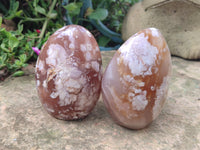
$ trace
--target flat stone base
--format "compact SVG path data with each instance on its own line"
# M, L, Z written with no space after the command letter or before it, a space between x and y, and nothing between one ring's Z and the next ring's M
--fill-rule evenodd
M170 87L167 100L163 110L159 117L150 125L146 128L141 130L130 130L122 127L114 123L106 110L101 97L92 113L87 118L77 121L66 121L58 120L50 116L41 106L36 90L35 86L34 74L26 76L15 78L10 77L0 84L0 150L100 150L104 149L119 150L153 150L164 149L169 150L173 149L182 150L200 150L200 61L187 61L173 56L173 71L170 83ZM104 69L115 52L102 52L103 62Z

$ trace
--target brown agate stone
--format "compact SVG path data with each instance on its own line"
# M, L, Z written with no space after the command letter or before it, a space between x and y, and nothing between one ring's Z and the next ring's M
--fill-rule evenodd
M35 74L38 93L42 104L45 110L50 114L56 118L66 120L71 120L83 118L87 116L91 112L99 98L101 90L101 84L102 74L101 67L102 63L100 51L97 43L95 39L91 33L83 27L76 25L70 25L62 28L58 30L51 36L49 38L42 48L42 50L38 58L36 66Z
M171 58L169 50L165 40L161 34L157 29L153 28L149 28L141 31L129 38L119 49L115 54L108 66L103 76L102 83L102 93L104 102L111 116L118 124L131 129L140 129L145 127L150 124L153 120L157 118L162 108L167 96L169 75L171 68Z

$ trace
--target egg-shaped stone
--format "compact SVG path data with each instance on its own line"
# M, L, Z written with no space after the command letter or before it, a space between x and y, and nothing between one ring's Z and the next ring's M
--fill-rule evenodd
M70 25L62 28L58 30L52 35L51 35L47 41L43 46L37 61L36 66L35 74L37 89L42 105L47 112L56 118L64 120L71 120L80 119L86 117L93 109L99 98L101 90L102 69L102 63L101 54L97 43L94 37L88 30L83 27L76 25Z
M102 81L102 94L105 105L111 116L119 125L132 129L140 129L145 127L155 120L159 114L167 97L169 81L171 66L171 57L169 49L166 42L164 38L161 34L158 29L152 28L148 28L137 33L129 38L119 49L114 55L112 59L108 65L104 73Z

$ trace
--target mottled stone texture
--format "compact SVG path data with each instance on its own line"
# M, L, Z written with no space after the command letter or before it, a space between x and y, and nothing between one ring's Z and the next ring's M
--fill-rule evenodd
M0 84L0 150L63 150L89 150L114 149L129 150L138 149L143 150L147 149L158 150L162 149L169 150L173 149L182 150L196 150L200 149L200 66L200 61L187 61L176 57L172 57L172 64L173 71L170 83L168 98L161 114L151 125L144 129L140 130L129 130L114 123L107 112L101 99L98 101L97 105L90 115L83 120L75 121L64 121L58 120L52 117L44 111L41 105L36 91L36 87L33 73L27 76L16 78L9 78ZM104 68L115 52L102 52L103 62L103 66Z
M139 32L132 36L123 44L121 46L115 54L105 70L102 81L102 98L107 109L110 114L115 122L122 126L132 129L140 129L144 128L149 125L152 121L156 119L163 107L165 101L167 97L167 93L169 85L169 78L171 70L171 59L170 52L168 48L167 44L164 38L161 34L158 29L153 28L149 28Z
M69 25L61 28L49 37L47 41L43 46L39 56L37 60L35 72L36 84L39 97L44 108L47 112L56 118L63 120L75 120L84 118L92 111L96 104L100 96L101 90L102 68L102 63L101 54L97 43L94 37L88 30L81 26L77 25Z

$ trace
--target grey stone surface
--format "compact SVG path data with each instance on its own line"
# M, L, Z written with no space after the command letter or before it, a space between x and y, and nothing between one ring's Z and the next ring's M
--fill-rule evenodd
M64 121L55 119L46 113L41 106L35 87L34 74L30 74L26 76L15 78L10 77L0 84L0 150L95 150L113 150L161 150L159 149L168 150L176 149L179 150L200 150L200 65L200 61L187 61L179 58L173 57L173 71L170 83L170 87L167 100L163 110L159 117L149 126L147 128L140 130L130 130L117 125L113 122L105 108L101 98L92 112L87 118L77 121ZM104 68L115 52L102 52Z
M153 27L159 29L165 38L168 44L171 54L184 58L191 59L200 59L200 37L199 39L200 31L200 0L142 0L141 2L137 3L130 8L123 22L122 29L122 37L125 42L129 37L138 32L146 28Z

